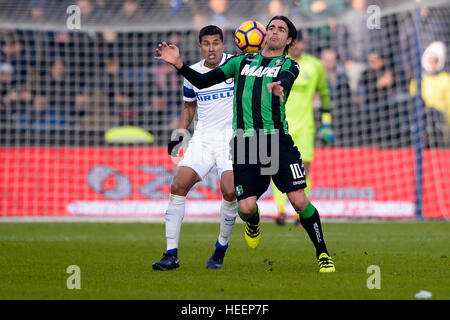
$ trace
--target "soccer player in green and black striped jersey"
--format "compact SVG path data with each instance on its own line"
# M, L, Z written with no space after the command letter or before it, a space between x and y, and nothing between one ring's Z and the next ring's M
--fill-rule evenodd
M335 268L324 241L319 213L308 199L304 191L306 184L305 172L300 154L288 132L288 126L285 116L285 103L288 98L290 90L299 72L299 64L285 55L296 36L296 28L290 20L283 16L274 16L267 25L267 42L262 51L256 54L245 54L232 57L222 65L206 73L199 73L186 66L181 59L178 47L163 42L158 45L156 59L172 64L185 78L198 88L205 88L231 78L235 79L233 126L235 135L231 143L232 147L234 180L238 202L238 212L242 220L246 222L245 238L250 248L256 248L261 240L260 225L260 213L256 201L269 188L271 178L280 191L284 192L300 217L303 226L315 246L320 272L334 272ZM261 156L262 148L267 148L270 155L270 162L278 165L278 171L264 174L269 166L266 158ZM255 160L253 154L257 154Z

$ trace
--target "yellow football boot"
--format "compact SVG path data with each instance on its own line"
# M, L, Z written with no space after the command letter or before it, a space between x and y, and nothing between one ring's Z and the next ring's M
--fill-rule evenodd
M254 225L246 222L245 232L244 235L246 242L249 247L254 249L255 248L259 245L261 238L260 228L261 224L260 219L261 221L259 209L257 213L259 216L259 221L257 225Z
M329 255L325 253L321 253L318 259L319 268L319 272L322 273L335 272L335 266L333 261Z

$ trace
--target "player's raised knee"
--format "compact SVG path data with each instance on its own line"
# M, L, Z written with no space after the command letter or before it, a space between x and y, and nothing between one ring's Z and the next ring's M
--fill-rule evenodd
M250 201L246 201L247 199L243 200L242 200L238 202L239 213L244 216L250 216L255 212L256 206L256 202Z

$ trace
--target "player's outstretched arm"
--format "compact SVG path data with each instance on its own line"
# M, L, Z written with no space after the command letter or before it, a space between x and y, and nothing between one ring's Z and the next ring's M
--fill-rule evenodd
M157 60L163 61L172 65L177 69L179 69L183 66L183 62L180 57L180 53L178 47L172 44L167 44L164 40L162 43L158 44L158 46L155 52L159 55L154 57Z
M222 82L226 80L227 78L222 70L218 68L216 68L208 72L203 74L196 71L184 64L180 57L179 49L176 45L168 44L165 42L161 42L158 46L156 50L157 56L155 56L155 60L163 61L172 65L176 68L181 75L182 75L195 86L200 89L206 88L211 86Z
M196 87L199 89L203 89L225 81L227 79L224 73L220 68L216 68L206 73L200 73L194 70L185 64L183 64L181 68L177 71Z

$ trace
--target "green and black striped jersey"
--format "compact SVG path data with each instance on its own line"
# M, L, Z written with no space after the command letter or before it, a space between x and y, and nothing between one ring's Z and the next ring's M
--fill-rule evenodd
M257 131L262 130L266 133L273 133L277 130L288 134L288 124L285 117L285 103L288 98L290 90L299 73L299 66L297 62L286 56L270 57L265 57L258 53L256 54L245 54L231 57L222 65L206 73L200 73L184 64L178 71L189 81L199 89L206 88L234 77L234 99L233 130L244 130L244 136L251 136ZM284 103L278 96L268 93L267 83L281 81L284 91Z
M255 131L263 129L265 133L273 133L276 129L287 134L288 132L288 124L285 117L285 103L288 98L291 86L299 74L299 66L297 62L286 56L270 57L265 57L258 53L256 54L245 54L232 57L219 67L224 73L226 78L234 78L235 83L234 90L234 105L233 128L235 132L238 128L244 130L244 136L248 136L253 135ZM267 83L281 81L284 88L284 102L277 96L268 92Z

